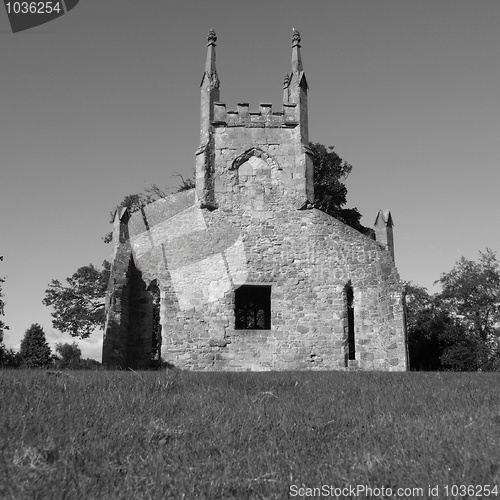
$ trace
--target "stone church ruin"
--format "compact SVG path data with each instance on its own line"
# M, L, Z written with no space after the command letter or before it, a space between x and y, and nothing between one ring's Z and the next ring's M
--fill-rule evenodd
M301 59L299 33L294 30L292 41L292 70L284 79L282 110L273 112L271 104L261 103L258 111L250 111L248 103L240 102L233 111L220 102L220 84L215 64L216 34L209 32L206 64L201 83L201 142L196 154L196 187L151 203L132 213L127 209L118 209L114 217L112 269L106 301L106 320L103 348L103 364L108 367L149 367L153 338L153 309L152 286L159 290L161 334L161 361L182 369L205 370L406 370L408 365L404 307L404 288L394 263L393 222L389 210L379 211L374 225L375 239L368 237L314 207L313 163L308 146L308 86Z

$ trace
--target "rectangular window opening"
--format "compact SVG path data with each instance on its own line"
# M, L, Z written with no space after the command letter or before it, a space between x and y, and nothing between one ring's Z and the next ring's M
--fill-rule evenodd
M250 329L271 330L271 285L244 285L235 290L235 329L245 330Z
M352 287L348 286L345 290L346 296L347 315L348 345L348 359L352 361L356 359L355 346L355 339L354 316L354 296Z

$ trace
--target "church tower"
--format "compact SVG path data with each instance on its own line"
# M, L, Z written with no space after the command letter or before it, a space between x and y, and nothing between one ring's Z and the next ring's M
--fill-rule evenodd
M291 73L286 75L283 86L283 103L280 111L273 112L271 103L261 103L257 111L251 111L248 102L238 102L236 110L226 110L226 105L220 102L219 80L215 65L215 43L218 38L212 29L208 36L208 46L205 70L201 81L200 145L196 153L196 189L197 203L200 208L234 210L291 210L311 207L314 200L312 159L308 147L307 82L303 68L300 50L300 33L293 29L292 46L292 64Z

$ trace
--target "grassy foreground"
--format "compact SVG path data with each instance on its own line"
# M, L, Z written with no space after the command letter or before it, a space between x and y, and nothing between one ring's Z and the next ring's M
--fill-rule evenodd
M395 498L470 498L474 495L452 495L452 485L500 486L500 374L315 372L247 373L127 372L56 372L0 370L0 499L155 499L228 498L245 499L318 498L387 498L387 487ZM359 488L354 495L346 488Z

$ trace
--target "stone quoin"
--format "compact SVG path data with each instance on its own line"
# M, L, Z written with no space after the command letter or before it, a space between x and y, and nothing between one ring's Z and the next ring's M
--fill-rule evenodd
M196 187L153 202L134 212L119 208L114 217L112 267L106 302L106 321L103 346L103 364L107 367L145 368L150 364L153 334L153 301L149 286L156 285L160 293L161 361L182 369L239 371L248 370L408 370L403 284L394 263L393 222L389 210L379 210L374 225L374 240L314 207L313 167L308 134L308 86L302 63L299 32L292 31L292 68L283 81L283 106L276 113L268 103L261 103L258 111L250 111L249 104L241 101L233 111L220 102L220 83L215 64L216 33L209 31L206 64L201 83L200 145L196 153Z

